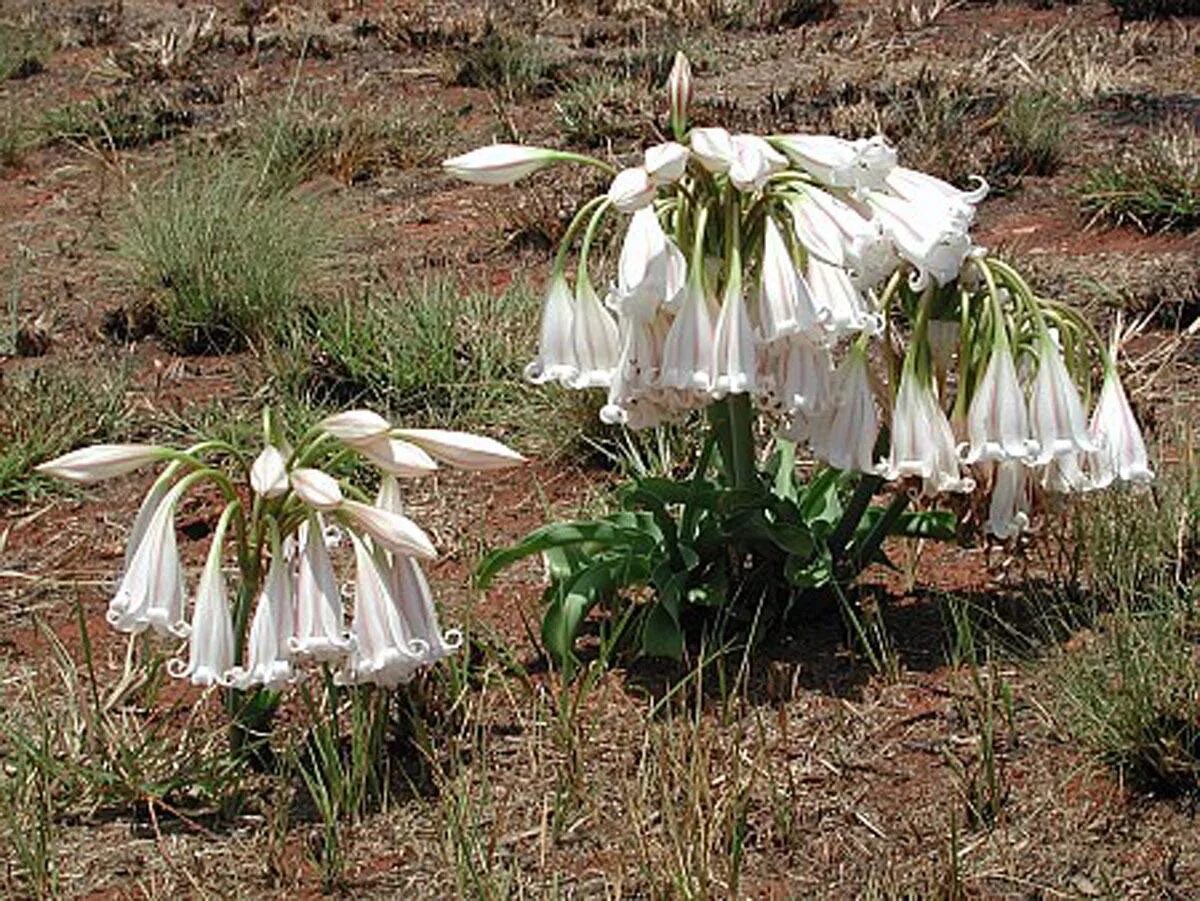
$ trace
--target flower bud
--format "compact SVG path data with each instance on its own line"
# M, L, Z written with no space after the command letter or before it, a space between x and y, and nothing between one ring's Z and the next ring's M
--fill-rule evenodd
M252 488L257 495L266 498L278 497L288 490L288 480L286 462L282 453L277 447L267 445L255 460L250 471L250 480Z
M633 212L651 204L655 195L655 187L645 169L641 167L624 169L613 179L607 197L620 212Z
M318 422L318 428L340 441L351 444L357 442L368 441L382 435L386 435L390 428L388 421L373 411L362 409L354 409L331 415Z
M334 478L319 470L308 468L295 469L291 474L292 487L303 502L314 510L331 510L342 506L344 499L339 484Z
M164 454L163 449L155 446L131 444L101 444L75 450L37 466L36 471L68 481L83 484L89 484L129 473L146 464L162 458Z
M671 128L676 137L682 137L686 130L688 110L693 94L693 82L690 62L680 50L675 56L674 63L668 79L667 88L669 97Z
M644 167L652 183L656 185L670 184L678 180L683 174L686 168L688 153L687 147L675 142L666 142L646 149L644 156Z
M445 160L442 165L446 172L460 179L471 183L487 185L508 185L556 161L561 156L549 149L510 144L494 144Z

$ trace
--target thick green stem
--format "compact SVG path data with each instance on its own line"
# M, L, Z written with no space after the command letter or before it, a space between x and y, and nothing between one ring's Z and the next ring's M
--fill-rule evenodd
M829 551L835 562L839 561L873 498L885 480L881 477L876 475L862 474L838 524L828 540Z
M898 490L883 513L875 523L863 541L854 548L851 572L847 575L854 576L871 562L887 536L898 522L910 503L909 492L902 490Z
M742 489L752 487L757 480L756 459L753 431L754 415L748 394L729 395L725 402L729 411L729 416L734 483L737 488Z

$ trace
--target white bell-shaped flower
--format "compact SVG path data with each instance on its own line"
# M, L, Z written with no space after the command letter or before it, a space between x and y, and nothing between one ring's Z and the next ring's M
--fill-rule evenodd
M754 393L757 389L757 359L754 335L742 293L740 271L735 269L728 281L721 310L717 320L714 339L713 394L718 398L730 394Z
M783 236L774 219L769 216L764 219L764 237L758 298L758 317L760 337L764 343L769 344L801 332L816 332L817 318L809 287L797 271Z
M606 403L600 412L600 419L607 424L624 424L636 429L660 422L665 413L653 399L657 396L658 380L661 369L663 346L669 326L665 316L660 315L649 321L642 321L626 316L621 317L620 323L622 350L608 393Z
M828 409L831 402L833 365L828 349L799 333L770 348L768 352L771 371L771 396L783 411L790 414L802 413L808 419L818 416Z
M971 190L963 191L940 179L919 171L897 166L888 173L884 183L887 189L904 200L930 208L944 207L948 215L966 227L974 220L976 206L986 197L989 187L985 180L976 176L977 186Z
M623 317L628 316L642 321L653 319L660 306L674 308L686 282L687 268L685 258L677 246L667 237L653 209L648 207L636 212L631 218L619 257L617 284L610 304Z
M870 308L867 300L843 268L829 264L814 256L810 256L806 266L807 284L816 319L832 340L862 332L877 334L882 330L883 324L881 315Z
M1029 411L1033 437L1039 449L1036 461L1039 465L1045 465L1058 458L1097 451L1097 446L1090 436L1081 397L1068 371L1060 350L1048 332L1044 332L1039 340L1037 373L1034 379ZM1074 475L1078 461L1074 461L1058 468L1063 472L1063 479L1059 479L1057 473L1051 475L1052 484L1079 484Z
M288 641L288 653L292 660L327 662L338 660L350 650L352 641L344 626L344 612L340 590L325 541L324 524L319 514L313 514L300 526L297 539L299 547L295 631Z
M575 357L572 328L574 303L570 287L562 271L555 271L550 278L542 305L537 357L525 367L524 376L535 385L555 381L565 385L572 382L578 374L578 366Z
M934 494L947 491L966 492L973 490L974 480L962 474L953 431L946 415L938 403L929 379L921 375L910 361L906 361L893 407L891 426L891 449L884 471L885 478L892 479L915 477L923 479L925 493Z
M675 392L674 399L686 406L689 399L698 394L708 394L714 382L713 362L715 358L715 324L712 310L699 273L691 272L681 305L664 342L660 386Z
M833 467L842 470L875 473L879 468L874 452L879 428L879 422L874 393L871 386L865 349L853 346L834 374L830 394L831 403L826 411L812 426L808 440L815 455Z
M389 689L410 681L428 652L427 644L411 636L390 593L381 554L357 536L351 535L355 556L355 573L354 614L352 626L354 646L337 678L343 684L375 684Z
M195 685L208 686L227 683L227 678L234 664L235 643L226 583L222 570L222 547L228 516L226 512L216 528L198 586L189 636L189 655L187 663L175 658L168 662L168 673L177 678L186 678Z
M967 429L969 444L964 460L967 464L1007 460L1033 461L1037 454L1037 445L1031 438L1024 392L1018 379L1015 363L1010 352L1005 325L1001 322L996 325L998 338L994 343L989 361L971 399L967 414Z
M912 282L914 290L923 289L931 277L941 287L957 278L963 263L973 247L964 223L950 216L940 207L928 207L880 192L867 192L867 201L900 255L914 267L916 275Z
M180 496L180 486L172 486L170 473L166 473L155 484L143 501L135 520L127 547L123 574L107 610L106 619L112 627L121 631L138 633L152 627L159 634L186 637L189 627L184 618L185 592L183 567L179 556L174 521L175 508Z
M1146 485L1154 479L1144 439L1114 365L1109 365L1106 370L1098 401L1090 423L1090 437L1098 449L1087 455L1087 464L1093 487L1098 489L1107 487L1116 479Z
M1029 468L1022 462L1015 460L1003 460L995 465L992 483L992 490L986 527L989 533L1002 540L1012 537L1027 529L1030 523L1030 489Z
M572 339L575 359L578 372L572 384L574 388L608 387L618 360L620 350L617 324L602 304L589 279L584 277L577 280L574 316L572 326Z
M234 666L227 679L231 686L241 691L259 685L270 691L278 691L295 679L289 657L288 640L293 636L295 593L291 568L283 553L273 556L251 623L246 648L246 661L244 666Z
M895 166L896 153L881 136L850 141L836 136L794 134L773 138L774 144L803 169L810 173L820 182L831 187L854 189L881 188L887 176Z

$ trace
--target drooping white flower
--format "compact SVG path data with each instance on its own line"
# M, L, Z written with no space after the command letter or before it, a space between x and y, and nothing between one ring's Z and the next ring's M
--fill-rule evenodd
M561 159L563 154L543 148L509 144L493 144L445 160L442 165L447 173L467 182L486 185L509 185L524 177Z
M1058 458L1094 452L1097 448L1090 436L1081 397L1068 371L1060 350L1048 333L1044 332L1039 341L1038 364L1031 397L1029 411L1033 437L1039 448L1036 464L1045 465ZM1078 482L1073 476L1078 462L1064 464L1066 483Z
M580 278L576 284L575 307L572 325L572 343L578 372L572 384L574 388L608 387L619 356L619 337L617 324L602 304L588 278Z
M874 394L871 387L865 350L854 345L834 373L830 394L830 403L826 411L812 427L808 439L815 455L836 469L874 473L879 469L874 452L879 426Z
M761 267L761 278L758 295L758 314L760 335L763 342L769 344L800 332L813 332L816 328L816 315L809 287L797 271L782 235L774 219L768 216L764 222L764 240Z
M1030 524L1029 468L1018 460L1003 460L995 465L988 519L986 523L987 531L1001 540L1005 540L1025 530Z
M402 621L399 610L389 591L384 569L377 553L361 539L352 535L355 557L355 606L352 626L353 648L342 671L338 675L338 681L345 684L373 684L391 688L410 680L429 650L425 642L413 639Z
M39 465L35 469L39 473L79 484L90 484L127 474L149 463L164 459L167 450L158 446L135 444L98 444L72 451Z
M612 180L607 196L615 208L622 212L632 212L652 204L657 188L646 169L641 167L623 169Z
M735 271L728 280L721 310L718 317L714 336L713 393L715 397L722 397L728 394L754 393L757 388L757 361L754 335L742 293L740 272Z
M289 658L288 641L293 635L295 594L289 562L280 553L273 557L260 593L247 640L245 665L232 667L228 677L229 684L241 691L258 685L270 691L277 691L293 681L293 672Z
M718 127L694 128L690 133L690 148L692 153L708 171L715 173L726 173L737 159L732 137L727 130Z
M831 404L833 367L828 349L818 344L802 334L796 334L767 350L772 384L771 395L782 410L790 414L802 413L807 419L821 415Z
M337 480L322 471L311 468L300 468L292 471L290 475L292 487L296 494L303 502L314 510L325 511L337 509L344 501L343 495Z
M144 500L137 515L127 548L123 574L106 613L107 622L117 630L138 633L152 627L159 634L185 637L189 632L184 616L185 592L183 567L178 552L174 520L175 508L181 494L179 485L171 486L168 478L160 478Z
M666 235L653 209L647 206L633 214L624 238L617 268L618 278L610 303L621 315L644 321L654 317L660 306L673 307L685 283L687 268L682 252Z
M929 380L921 377L912 363L905 363L894 404L891 425L891 449L884 471L887 479L918 477L923 480L925 493L932 494L948 491L967 492L974 489L974 480L962 474L953 431L946 415L939 405Z
M395 553L429 559L437 558L436 550L428 536L418 525L405 515L391 512L369 504L348 500L342 505L342 511L355 527L371 536L377 544Z
M679 143L671 141L648 147L644 154L644 168L651 182L658 187L676 182L684 174L689 154L688 149Z
M437 470L437 464L425 450L413 443L395 438L385 434L355 444L355 449L384 471L402 477L421 477Z
M222 569L222 545L227 519L224 515L215 532L198 586L189 635L189 658L185 665L182 660L174 659L168 662L168 670L175 678L187 678L193 685L206 686L225 683L234 664L235 642L226 584Z
M280 496L288 490L289 484L285 456L279 449L268 444L260 453L251 466L249 477L252 489L258 495L264 498L272 498Z
M749 134L738 134L731 138L734 157L728 169L728 175L731 183L740 191L749 193L762 189L770 175L788 168L788 160L761 137Z
M835 136L794 134L773 138L773 143L802 168L814 176L819 182L832 187L856 189L882 187L887 176L895 166L896 153L881 136L850 141Z
M969 464L994 461L1030 461L1037 455L1037 445L1031 439L1024 393L1019 381L1003 323L998 323L999 337L994 343L989 361L971 399L967 415L968 446L964 461Z
M1116 479L1146 485L1154 479L1144 440L1114 365L1109 365L1106 370L1097 405L1093 413L1089 429L1090 437L1098 449L1087 455L1087 464L1093 487L1100 489L1107 487Z
M358 442L370 440L387 434L390 428L389 422L383 417L372 411L364 409L354 409L330 415L319 422L317 428L342 442L352 445Z
M659 386L678 392L676 399L685 405L690 397L710 391L714 380L713 372L715 325L712 309L706 296L699 273L692 273L684 290L682 302L664 342Z
M663 346L669 327L666 317L661 314L646 322L628 315L620 318L621 354L609 388L606 403L600 410L600 419L607 424L621 424L637 429L657 424L665 420L666 412L657 402L658 379L661 369Z
M987 195L989 187L985 180L976 176L977 186L969 191L963 191L940 179L919 171L898 166L888 173L884 183L887 189L904 200L930 208L944 207L947 214L965 227L970 225L974 218L975 208Z
M340 591L326 545L323 521L319 514L313 514L300 526L297 541L299 546L295 609L295 630L287 642L289 657L294 660L333 661L342 657L351 649L352 641L344 626L344 612Z
M882 328L882 317L868 306L866 298L855 286L846 271L840 267L831 265L811 255L806 264L807 285L816 319L833 340L845 335L866 332L876 335Z
M535 385L555 381L565 384L570 383L578 373L572 337L573 307L573 297L565 276L561 271L555 271L550 278L542 306L537 357L526 366L524 372L525 377Z
M462 631L455 629L441 631L429 583L417 561L401 555L390 555L386 576L390 595L399 608L401 617L412 637L425 643L427 650L423 663L429 664L445 657L460 647L463 642ZM396 513L403 513L398 484L385 478L376 501L376 506Z
M824 262L845 268L855 287L862 290L874 287L893 274L900 260L880 221L868 218L854 206L829 192L810 185L798 186L802 194L789 204L797 236L812 256L818 257Z
M512 467L528 462L524 456L500 442L489 437L465 432L439 429L398 429L395 434L421 447L434 457L451 466L474 471L487 471Z
M945 214L942 209L929 207L876 191L869 191L866 195L867 202L879 220L898 253L916 269L916 276L912 282L914 290L922 289L932 277L940 287L957 278L963 263L973 246L965 224Z

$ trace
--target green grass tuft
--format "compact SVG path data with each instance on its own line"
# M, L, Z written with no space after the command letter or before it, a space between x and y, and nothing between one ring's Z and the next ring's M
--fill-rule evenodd
M129 377L122 371L98 378L95 371L72 371L58 368L40 367L26 371L6 372L0 380L0 435L5 436L0 446L0 503L19 503L35 499L62 485L32 472L34 466L86 443L113 440L119 433L126 414L125 393Z
M1081 205L1092 221L1115 225L1131 224L1146 232L1170 230L1190 231L1200 227L1200 135L1191 124L1177 123L1159 128L1115 162L1102 165L1089 173L1081 190Z
M1010 99L1004 108L1001 120L1004 141L1001 166L1017 175L1052 175L1061 166L1068 134L1067 122L1069 110L1057 95L1043 91L1029 91L1019 93Z
M287 329L301 300L311 291L309 282L330 242L329 218L317 215L311 201L263 182L263 171L247 160L195 157L182 160L163 180L136 194L126 222L122 253L136 266L155 299L158 331L171 348L186 353L225 352L273 341Z
M559 66L552 61L543 44L534 38L529 38L517 33L490 29L478 40L458 51L455 83L462 86L486 88L509 102L551 92Z
M25 78L35 75L43 71L52 47L50 38L45 32L35 27L28 27L7 22L0 22L0 81Z

